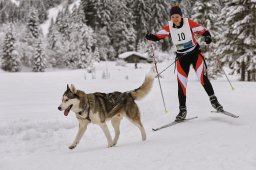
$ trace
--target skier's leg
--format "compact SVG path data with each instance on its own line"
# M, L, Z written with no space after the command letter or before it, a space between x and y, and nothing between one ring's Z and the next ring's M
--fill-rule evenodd
M188 56L184 56L184 57L178 60L177 60L176 64L177 68L177 72L178 88L179 106L180 111L178 115L176 117L176 121L179 121L185 119L187 113L186 104L186 91L188 76L189 72L190 64L189 58L184 58Z
M209 80L208 77L207 73L206 64L205 64L203 55L202 55L200 51L197 56L197 58L196 56L194 61L193 59L193 66L200 81L205 90L208 95L210 99L210 101L212 105L216 110L221 111L223 110L223 108L218 101L216 95L215 97L214 91L212 85Z

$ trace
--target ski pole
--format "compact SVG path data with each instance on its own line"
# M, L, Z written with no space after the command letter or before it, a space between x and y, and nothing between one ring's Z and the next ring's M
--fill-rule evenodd
M156 71L159 85L160 89L163 102L163 103L165 110L166 114L168 112L166 108L165 102L162 89L160 80L157 66L156 61L156 60L154 52L154 46L152 42L151 46L152 52L152 56Z
M232 90L236 89L232 86L231 82L228 77L222 66L221 67L223 72L230 85ZM217 60L220 64L221 63L218 57L217 56Z
M185 55L187 54L185 52L183 55L179 56L177 56L173 62L164 69L159 73L154 77L156 77L160 75L170 67L175 63L176 63L177 59L178 60Z
M161 74L174 64L179 58L176 58L175 61L174 61L164 69L155 76L156 77L160 76Z
M228 82L231 87L231 91L232 90L236 89L232 86L231 82L226 73L222 66L221 67L221 68ZM221 62L219 58L217 56L216 59L219 64L221 64ZM211 49L211 53L213 53L213 49Z
M236 89L232 86L232 85L228 77L223 68L222 69L223 71L225 76L227 79L230 85L232 90Z

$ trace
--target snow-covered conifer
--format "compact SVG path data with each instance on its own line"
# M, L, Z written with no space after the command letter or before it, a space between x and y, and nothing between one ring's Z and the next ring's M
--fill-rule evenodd
M197 0L193 6L193 10L192 19L206 28L210 33L213 40L213 42L209 45L207 45L203 42L204 38L202 37L199 38L199 42L201 41L200 45L206 59L208 66L208 71L209 77L213 78L217 78L218 75L220 75L222 65L220 61L221 61L221 56L216 55L216 51L218 47L215 43L219 40L219 37L221 34L219 27L216 23L217 23L219 17L219 13L220 7L219 1L215 0Z
M167 22L169 19L169 7L167 2L166 1L158 0L152 0L151 2L150 9L150 13L149 11L151 18L150 16L150 20L148 20L150 23L150 29L149 31L155 32L162 28Z
M153 15L150 15L151 11L149 7L150 6L150 2L145 0L134 0L132 5L133 15L135 16L134 21L135 19L134 26L135 30L137 31L135 45L136 43L136 48L135 50L137 51L138 44L139 44L141 40L144 40L145 34L146 33L147 33L149 26L149 19L151 16L154 17Z
M33 60L33 71L36 72L44 72L46 67L46 58L43 47L42 46L42 42L39 38L39 40L36 45L35 52Z
M4 42L3 50L3 54L1 68L6 71L15 72L17 72L21 70L21 66L20 57L18 53L15 49L14 47L15 39L13 33L13 25L10 25L9 28L8 32L6 34Z
M217 52L224 57L226 61L229 61L229 65L233 72L231 73L236 73L240 75L240 80L245 81L250 79L252 73L255 68L255 51L256 45L255 32L256 26L255 22L256 18L255 11L255 1L251 0L250 1L244 0L234 0L230 1L226 0L224 2L224 7L221 11L221 16L226 16L222 18L225 28L223 34L223 39L219 44L219 48Z
M39 24L38 13L36 9L34 8L32 8L28 17L28 20L27 25L29 30L31 34L34 38L38 38L39 36Z

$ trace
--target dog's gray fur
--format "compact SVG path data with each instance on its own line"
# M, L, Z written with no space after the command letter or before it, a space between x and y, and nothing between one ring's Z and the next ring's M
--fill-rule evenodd
M140 129L142 140L146 140L146 134L143 126L141 122L141 118L140 113L138 106L134 101L141 99L148 94L153 84L154 76L154 71L147 74L143 83L140 87L134 90L128 92L120 93L122 92L104 93L95 93L87 94L83 91L77 90L72 83L71 86L67 85L67 89L63 96L61 105L57 108L60 110L65 110L64 113L67 116L70 110L76 113L76 116L79 122L79 127L78 132L74 141L69 148L74 149L77 145L82 137L89 123L94 123L99 125L102 129L107 139L109 148L117 144L120 132L119 128L121 119L125 116L136 126ZM115 136L113 141L106 123L106 121L111 120L113 127L115 131Z

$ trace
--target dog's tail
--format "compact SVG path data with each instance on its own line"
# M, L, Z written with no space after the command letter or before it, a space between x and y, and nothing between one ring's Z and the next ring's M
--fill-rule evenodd
M139 100L145 97L150 91L153 85L154 79L156 75L156 73L154 69L155 68L151 68L150 72L148 73L147 74L143 83L140 87L131 91L130 92L131 96L135 99L133 100Z
M134 100L139 100L146 96L150 91L153 85L154 79L156 75L156 74L153 68L152 68L149 73L148 72L143 83L140 87L131 91L124 93L123 93L118 102L115 106L109 113L110 117L114 116L123 106L122 103L126 101L127 100L127 96L131 95Z

